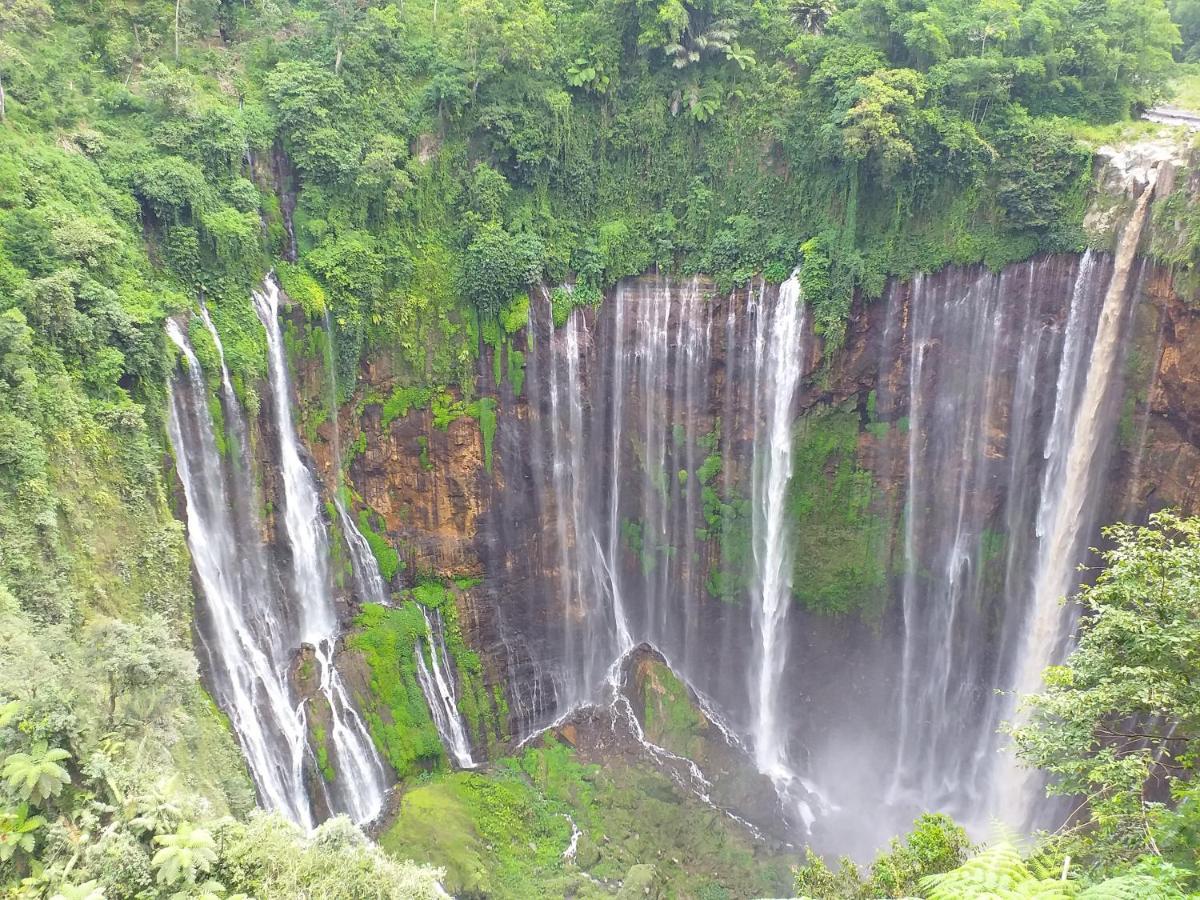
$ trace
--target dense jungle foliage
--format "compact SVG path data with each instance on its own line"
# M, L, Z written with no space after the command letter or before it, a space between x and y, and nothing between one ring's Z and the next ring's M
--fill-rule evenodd
M727 285L761 271L778 281L802 260L804 289L822 333L837 346L853 289L878 294L886 274L980 259L996 265L1039 250L1077 248L1090 156L1074 137L1079 127L1120 121L1161 94L1177 53L1191 52L1188 5L1175 4L1186 46L1161 0L795 0L606 0L584 3L502 0L289 3L272 0L0 0L0 754L0 885L13 896L369 896L434 896L436 872L387 859L342 820L305 836L273 817L252 815L253 794L227 725L199 685L191 644L192 595L186 547L164 483L164 318L205 296L222 335L238 392L252 412L265 363L261 331L244 297L270 267L313 315L328 310L336 325L342 389L349 390L364 347L389 354L408 385L472 393L479 340L522 328L530 282L575 283L561 303L591 302L617 278L651 267L712 274Z

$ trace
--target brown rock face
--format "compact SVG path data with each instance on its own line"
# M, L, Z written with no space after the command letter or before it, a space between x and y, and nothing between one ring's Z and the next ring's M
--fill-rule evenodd
M1147 277L1146 294L1152 304L1139 319L1136 352L1137 366L1130 366L1130 387L1136 392L1130 405L1129 426L1123 434L1126 446L1122 474L1126 489L1126 515L1135 515L1149 510L1174 506L1190 513L1200 510L1200 312L1194 305L1194 299L1176 296L1169 273L1157 270Z
M367 435L366 450L351 464L351 474L364 502L383 517L389 533L396 536L406 562L415 572L426 572L444 577L469 577L483 574L473 547L484 502L485 473L479 423L470 417L456 418L445 428L434 428L429 410L416 411L382 428L378 407L369 407L358 424Z
M483 580L456 594L466 642L482 656L487 684L504 690L514 737L553 719L570 692L562 674L589 654L604 657L604 647L572 641L573 628L588 615L561 560L578 558L583 544L574 529L560 530L565 494L555 491L553 416L569 431L568 410L551 407L551 383L565 403L564 378L576 377L584 430L577 460L601 487L580 497L587 514L611 501L604 481L614 464L610 430L616 416L623 417L616 560L636 631L684 651L689 680L700 675L706 695L746 682L746 662L737 645L749 634L744 606L714 598L706 581L721 538L704 532L707 513L698 473L707 450L677 450L719 430L722 467L713 487L746 485L751 477L753 420L750 414L752 339L745 292L717 298L708 284L634 281L597 311L583 310L577 331L579 372L569 373L561 341L534 302L534 325L510 338L509 349L525 353L527 379L519 397L507 377L495 384L490 347L484 347L475 390L497 402L492 471L486 468L484 440L478 419L459 415L438 428L428 402L383 425L382 404L364 398L388 398L399 383L384 360L367 361L351 401L342 405L337 425L356 508L370 507L405 563L400 585L420 574ZM907 431L910 346L887 347L910 329L910 285L897 284L881 300L855 302L844 348L822 360L817 337L806 336L809 366L795 405L798 417L833 408L850 411L860 422L854 461L874 478L873 514L886 521L883 615L872 621L794 613L790 641L802 716L820 716L835 703L830 687L807 683L800 663L820 671L841 666L835 692L842 702L887 683L889 635L894 634L909 448ZM1175 293L1170 273L1146 266L1139 280L1140 299L1131 320L1121 428L1101 521L1144 515L1147 510L1173 504L1194 512L1200 504L1200 315ZM635 292L649 283L670 296L663 343L657 381L641 357L647 324ZM1012 451L1007 407L999 400L980 436L980 455L999 471ZM655 493L665 498L673 544L654 553L643 496ZM1031 294L1046 327L1063 327L1057 275ZM329 485L332 481L332 422L326 421L311 446ZM996 516L1003 503L1002 483L971 495L981 520ZM970 273L953 269L925 278L925 290L949 291ZM296 378L305 403L324 396L319 370ZM655 607L655 599L680 590L695 598L685 607ZM668 422L665 452L647 438L659 421ZM623 375L613 363L615 351L627 358ZM653 455L661 451L666 472L657 471ZM680 328L692 316L695 329Z

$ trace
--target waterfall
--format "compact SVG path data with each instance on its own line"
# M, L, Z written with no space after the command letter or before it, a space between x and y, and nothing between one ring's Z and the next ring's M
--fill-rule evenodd
M784 624L791 603L792 567L786 511L787 489L791 477L793 402L805 362L803 339L804 315L798 273L794 273L780 288L773 312L758 308L755 343L755 396L752 542L754 566L753 626L758 645L752 694L754 704L753 735L757 767L774 781L782 796L788 793L795 778L786 749L786 719L780 713L780 694L787 640ZM812 812L802 799L797 806L806 825L812 825Z
M243 487L230 471L241 464L241 458L222 463L208 407L208 391L199 362L178 322L167 320L167 335L182 353L186 365L171 381L168 430L187 504L187 538L200 590L196 621L199 648L215 698L231 721L262 803L307 828L314 825L304 781L306 730L303 720L291 703L285 668L274 653L283 615L265 553L254 522L235 517L236 508L255 509L254 497L238 496ZM223 413L232 430L245 434L241 409L230 387L224 401ZM222 360L223 383L228 386L228 377Z
M918 809L944 810L983 832L996 815L1016 828L1035 825L1034 808L1042 782L1036 774L1019 768L996 729L1016 712L1015 697L1039 690L1043 668L1061 659L1074 616L1064 605L1095 529L1114 430L1130 275L1153 183L1142 191L1112 259L1089 251L1074 263L1051 257L1008 268L1000 275L969 270L894 286L890 291L885 354L904 354L907 384L893 393L881 377L879 407L888 416L907 411L907 455L903 539L904 566L900 594L903 627L895 721L895 755L885 798L901 822Z
M461 768L474 768L476 764L473 758L465 727L458 706L454 685L453 668L445 646L443 621L439 610L431 611L422 606L426 630L424 642L418 639L414 648L414 656L417 661L419 682L428 704L436 727L444 745L455 763ZM428 651L428 663L422 646L422 642Z
M711 700L774 782L790 821L814 826L814 838L863 824L863 806L885 795L888 805L856 840L865 851L891 836L924 808L944 811L985 829L1004 783L997 728L1011 713L1010 700L998 693L1060 656L1068 623L1058 605L1095 529L1116 415L1124 316L1141 206L1115 254L1043 257L995 273L973 266L890 284L884 300L863 312L881 325L878 367L856 358L858 392L833 401L839 416L859 416L858 458L838 465L862 466L873 473L870 517L894 531L891 594L898 601L881 628L792 609L792 578L808 561L793 559L788 509L796 412L805 363L805 313L795 277L775 290L755 283L721 298L692 282L646 277L621 282L602 311L579 307L556 328L548 293L532 304L527 340L530 452L527 468L546 555L537 561L558 612L522 627L559 685L557 713L601 698L618 659L642 641L655 646L694 689ZM827 786L844 813L822 798L813 781ZM854 632L861 638L848 650L829 650ZM797 727L820 717L820 730Z
M300 446L292 417L287 362L278 314L279 290L274 280L268 276L261 291L253 292L253 303L267 334L268 370L279 449L284 529L290 548L292 590L299 612L299 640L313 646L320 671L320 690L329 706L332 718L330 740L339 771L334 787L339 805L357 821L366 822L376 817L381 809L387 778L363 721L354 708L334 662L338 628L328 567L329 545L316 482L300 455Z
M566 610L562 657L572 662L569 670L561 673L567 710L589 701L600 684L613 685L619 661L634 644L626 612L615 550L619 547L620 466L612 467L607 505L602 500L605 480L597 478L586 448L603 432L585 407L585 390L581 377L581 355L593 345L583 316L576 311L561 328L554 328L550 294L543 291L544 327L549 351L545 436L537 444L549 450L555 533L558 554L557 579ZM623 426L619 414L613 420L611 438L613 454L619 454ZM534 340L536 307L530 318L530 343ZM529 376L536 381L541 375L535 361ZM609 510L607 518L597 516L597 508ZM619 341L614 352L622 352Z
M794 403L804 366L804 311L797 277L792 277L774 293L761 284L719 300L706 295L698 278L676 283L662 277L622 281L603 316L581 307L556 327L548 290L532 306L528 334L527 380L534 403L531 441L535 481L554 552L547 574L563 607L559 656L560 712L613 695L626 653L643 641L661 650L700 694L712 691L724 709L733 709L731 727L752 738L758 767L773 779L793 818L810 823L812 787L799 777L786 751L789 718L782 707L792 570L785 507L789 481ZM708 599L712 505L718 495L729 495L733 516L745 506L748 524L746 559L732 563L731 578L746 584L714 609ZM710 370L714 332L738 356L739 364L720 386ZM751 496L739 500L730 481L740 454L754 460ZM730 648L754 648L731 663L708 641L719 624ZM728 407L732 395L746 399L749 411ZM755 330L740 334L738 324L748 320ZM738 677L723 676L718 667L727 665ZM725 460L719 482L714 462Z
M421 606L426 623L426 639L431 657L431 664L427 665L418 640L414 653L418 666L418 680L429 705L432 717L444 747L459 768L473 768L476 764L473 758L454 690L453 671L444 643L444 629L440 613L435 611L434 618ZM362 602L390 605L389 592L372 549L351 515L341 496L340 486L342 481L340 427L338 420L338 390L332 326L327 309L324 315L326 339L326 367L328 378L334 472L339 489L334 492L334 503L350 555L355 591ZM436 632L433 625L435 619L437 624Z
M1094 335L1087 355L1068 322L1068 348L1060 374L1070 368L1079 370L1058 380L1051 440L1045 453L1049 461L1038 519L1039 545L1029 612L1017 653L1012 687L1017 698L1037 692L1042 687L1042 672L1059 658L1065 632L1074 616L1061 605L1078 580L1074 569L1087 548L1081 543L1090 537L1090 514L1099 485L1095 463L1101 444L1111 440L1111 415L1106 415L1106 403L1119 368L1121 331L1132 268L1158 175L1157 167L1149 171L1130 217L1122 229ZM992 785L994 804L1005 820L1019 826L1028 824L1035 813L1032 807L1043 781L1039 773L1016 766L1009 753Z

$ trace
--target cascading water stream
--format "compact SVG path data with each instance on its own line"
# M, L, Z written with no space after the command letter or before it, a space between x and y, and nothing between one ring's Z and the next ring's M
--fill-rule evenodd
M1086 356L1086 370L1059 380L1051 442L1046 451L1053 464L1048 466L1037 530L1039 545L1029 615L1017 653L1015 673L1011 682L1015 697L1031 695L1042 687L1042 672L1057 659L1073 614L1060 603L1073 587L1075 567L1086 549L1082 544L1090 534L1088 509L1095 491L1095 459L1108 430L1104 410L1118 366L1121 332L1131 272L1158 176L1158 168L1149 170L1131 215L1121 233L1090 351L1087 355L1079 342L1068 341L1068 349L1082 360ZM1038 772L1016 765L1010 752L992 781L993 805L1004 820L1019 826L1027 825L1035 814L1033 806L1043 779Z
M1016 713L1015 697L1039 690L1042 670L1062 657L1073 616L1062 604L1095 531L1116 417L1130 276L1154 181L1151 173L1122 232L1114 259L1090 251L1077 260L1044 257L1000 273L960 272L892 287L889 302L889 352L907 361L905 390L897 393L881 378L878 404L887 417L907 413L907 456L901 597L904 631L900 656L894 761L886 795L898 827L920 808L946 811L984 833L995 816L1017 828L1049 823L1045 803L1034 821L1041 779L1018 766L997 728Z
M273 278L267 277L262 290L253 293L254 306L267 333L269 379L279 443L284 528L291 550L291 585L298 605L300 640L313 646L320 669L320 689L331 711L330 742L338 764L338 776L334 788L344 808L359 823L374 819L381 809L387 778L363 721L354 708L333 660L338 631L328 568L329 544L315 479L300 457L299 442L292 418L286 356L278 317L279 289Z
M758 645L752 695L754 701L753 736L757 768L772 779L783 798L789 796L797 776L789 762L786 746L786 725L780 709L780 690L787 647L784 625L791 602L792 564L785 507L791 474L793 407L796 391L805 363L803 336L804 312L798 275L795 271L779 290L773 311L758 308L755 344L755 452L752 489L753 602L753 626ZM806 826L811 826L813 814L805 800L794 799L795 806Z
M234 510L239 506L255 507L250 498L236 498L237 481L231 477L219 451L208 407L208 391L199 362L179 324L169 319L166 333L182 354L187 365L171 382L168 429L187 503L187 536L204 606L197 611L198 642L218 702L231 720L263 805L280 812L306 828L313 824L303 773L306 750L306 729L291 703L285 671L273 655L277 597L262 544L235 521ZM227 423L245 429L235 397L223 410Z
M474 768L476 764L473 758L464 723L461 716L454 687L453 668L445 646L444 625L438 610L431 611L421 606L426 628L424 643L419 639L414 648L414 656L417 661L419 682L428 704L436 727L446 749L459 768Z
M1029 622L1024 606L1037 553L1039 510L1050 508L1061 448L1087 360L1079 350L1094 336L1108 274L1107 262L1090 253L1076 264L1050 258L1010 268L1000 274L973 272L940 279L935 287L923 276L914 277L905 306L903 287L893 289L889 319L904 323L908 379L902 395L881 395L880 404L908 412L904 563L901 599L904 627L900 661L896 751L886 798L901 822L921 808L945 811L983 832L996 811L989 799L1000 739L996 732L1008 708L996 688L1007 683ZM1036 389L1047 382L1059 386L1056 393ZM1068 573L1077 558L1058 560Z
M729 443L722 442L720 416L711 417L717 397L709 367L715 325L720 319L697 279L675 285L663 278L621 283L611 304L612 317L593 326L591 316L581 308L555 325L549 292L533 305L527 347L541 346L543 353L529 353L527 384L538 399L532 440L535 458L546 456L543 504L555 512L547 524L558 553L551 574L565 606L559 722L578 704L608 702L616 722L631 719L619 692L623 662L638 643L649 643L677 661L682 677L721 684L712 665L715 648L704 646L701 608L708 583L708 548L720 483L711 482L722 459L730 459L721 494L729 495L729 516L741 515L742 505L753 511L753 547L747 546L745 562L753 571L729 570L730 585L746 584L727 612L753 647L741 707L743 733L752 736L759 767L774 781L791 819L810 823L814 789L799 777L787 756L787 718L781 712L788 606L792 600L785 507L789 480L793 405L804 366L804 310L796 277L765 302L761 284L746 295L756 330L739 371L740 394L755 404L756 416L736 411L728 417ZM755 462L753 496L741 501L730 487L729 470L738 464L726 455L742 434L752 434L749 449ZM659 759L675 759L634 734ZM732 332L739 295L728 299Z

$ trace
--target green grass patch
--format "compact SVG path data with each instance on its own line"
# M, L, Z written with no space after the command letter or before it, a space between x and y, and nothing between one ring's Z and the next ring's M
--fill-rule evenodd
M417 678L417 668L414 650L425 633L424 617L415 602L407 602L396 608L367 603L355 621L356 629L348 638L347 645L363 654L371 673L370 696L360 702L369 730L378 749L402 778L441 764L444 758L442 746Z
M547 745L501 761L488 772L463 772L437 776L405 793L397 820L379 839L384 850L398 857L424 859L447 868L446 888L457 896L486 896L503 900L539 900L569 896L584 898L611 897L610 893L581 874L581 870L596 878L623 879L634 865L655 863L672 897L780 896L788 886L787 860L755 848L727 817L691 798L680 797L666 775L618 763L604 767L582 764L573 750L549 738ZM582 832L575 864L561 859L571 836L570 814Z

